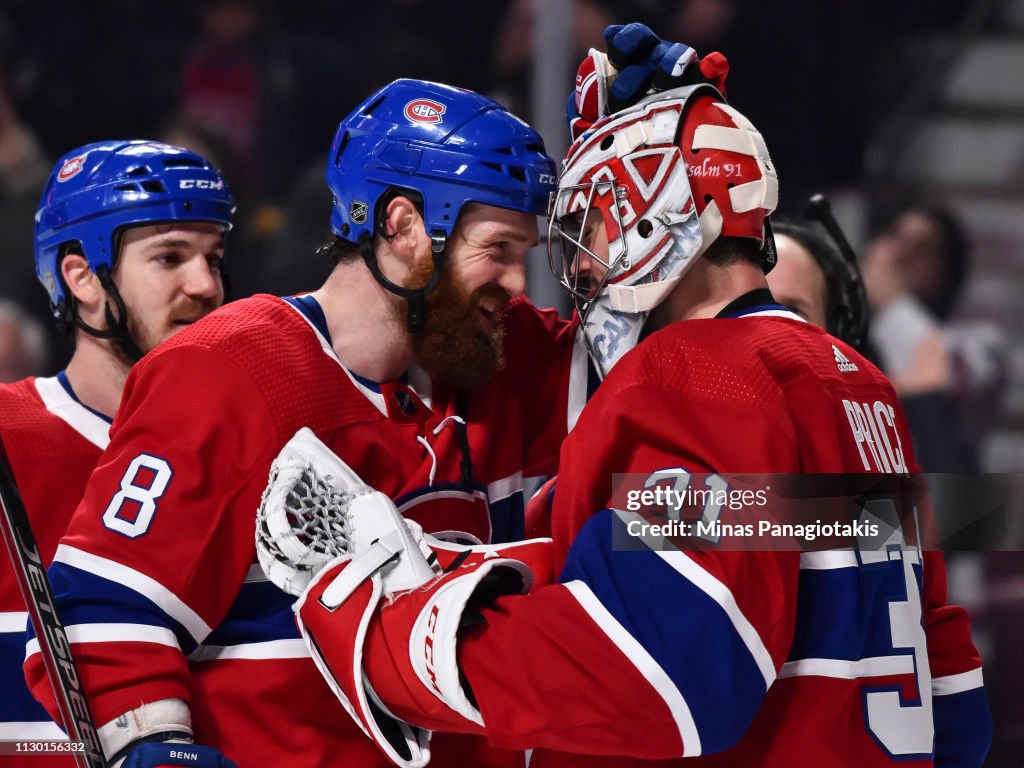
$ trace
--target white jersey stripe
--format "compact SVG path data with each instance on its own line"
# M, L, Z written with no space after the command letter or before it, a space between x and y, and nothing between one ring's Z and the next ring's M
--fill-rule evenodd
M512 475L492 482L488 484L487 489L489 501L493 503L512 496L517 493L523 491L523 476L521 470Z
M670 677L647 651L614 617L604 606L583 581L571 581L563 584L596 624L625 655L665 702L673 716L684 746L683 758L701 755L700 737L687 702Z
M806 322L806 320L791 310L775 309L766 309L736 316L741 318L762 317L777 317L790 319L802 322Z
M802 676L814 676L843 679L851 679L902 674L912 674L915 670L913 654L901 654L890 656L865 658L857 660L848 660L812 658L786 662L780 671L779 678Z
M310 654L302 638L279 640L241 644L229 646L201 646L189 656L190 660L197 662L203 662L229 659L264 660L310 658Z
M856 554L853 549L838 549L813 552L805 552L800 555L800 569L813 570L827 570L856 567L858 566Z
M853 549L839 549L814 552L805 552L800 555L800 570L828 570L857 567L859 563L856 553ZM903 556L909 562L916 565L920 563L920 555L916 548L910 547L898 552L894 550L888 555L891 561Z
M36 721L34 722L0 722L0 740L30 741L35 740L67 740L69 736L53 721Z
M28 620L28 612L0 612L0 634L19 633L25 633Z
M64 388L56 377L49 378L35 378L34 384L39 395L47 410L65 422L87 440L101 449L105 449L109 443L109 424L73 398Z
M176 595L161 584L150 577L120 563L62 544L58 548L54 558L55 563L59 562L88 572L124 586L142 595L153 602L162 610L185 628L196 642L200 644L211 631L211 627Z
M71 625L65 628L68 639L71 644L125 642L145 642L175 648L180 648L173 632L166 628L151 625L120 623L100 623L94 624ZM26 659L40 651L38 638L33 637L26 645Z
M983 676L982 667L973 670L959 674L936 678L932 679L932 693L936 696L950 695L983 687Z

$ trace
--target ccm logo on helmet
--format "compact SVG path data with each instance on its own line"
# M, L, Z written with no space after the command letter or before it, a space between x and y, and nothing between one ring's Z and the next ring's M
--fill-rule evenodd
M58 182L66 182L83 170L84 162L86 156L85 154L67 159L56 176Z
M215 181L203 179L183 179L179 181L179 189L211 189L220 190L224 188L224 184L223 180L217 180Z
M428 99L416 99L406 104L404 111L405 116L412 122L434 124L442 123L442 116L446 110L446 106L438 102Z

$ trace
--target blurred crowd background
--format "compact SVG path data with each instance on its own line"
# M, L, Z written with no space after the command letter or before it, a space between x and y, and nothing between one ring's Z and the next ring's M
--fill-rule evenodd
M367 3L319 0L185 0L173 4L112 0L4 0L0 5L0 382L61 369L70 353L53 332L45 294L33 273L32 222L40 192L56 158L77 145L108 138L155 138L196 149L219 165L237 197L238 219L227 249L235 299L260 291L283 295L317 287L329 268L314 250L328 238L330 197L323 180L325 155L338 121L378 86L400 76L437 80L487 93L541 129L554 156L568 145L559 112L577 63L607 24L643 20L666 38L725 53L731 63L728 96L762 131L779 171L782 214L799 219L809 194L825 191L860 256L876 323L878 360L894 379L902 397L926 404L916 440L926 471L1020 473L1024 464L1024 81L1024 0L775 0L377 0ZM999 723L990 765L1018 765L1024 750L1024 664L1013 650L1024 628L1024 570L1017 552L951 557L951 589L972 611ZM560 301L541 252L531 255L530 292L541 305ZM1009 520L1001 534L1021 550L1021 520ZM936 393L953 421L929 417ZM537 82L559 72L559 83Z

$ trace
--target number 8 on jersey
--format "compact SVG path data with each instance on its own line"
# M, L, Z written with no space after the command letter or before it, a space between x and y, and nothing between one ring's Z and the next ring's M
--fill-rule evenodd
M106 527L130 538L137 538L148 531L156 511L156 502L164 494L174 472L166 460L143 452L133 459L121 480L120 489L112 498L103 515L103 522Z

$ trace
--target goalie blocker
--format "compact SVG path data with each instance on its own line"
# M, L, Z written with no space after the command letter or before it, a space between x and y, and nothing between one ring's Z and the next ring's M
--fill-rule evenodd
M535 583L551 583L554 575L549 538L495 546L454 544L423 534L418 525L403 518L387 496L371 489L308 429L302 430L287 444L273 464L258 515L256 541L260 563L270 580L285 591L302 593L294 608L302 638L314 661L341 704L358 725L397 765L418 768L429 763L429 729L433 721L451 730L453 717L467 733L485 725L469 687L461 677L456 653L459 635L483 620L477 610L502 596L527 593ZM398 686L416 705L418 727L411 725L382 705L365 672L372 668L375 682L391 691Z

